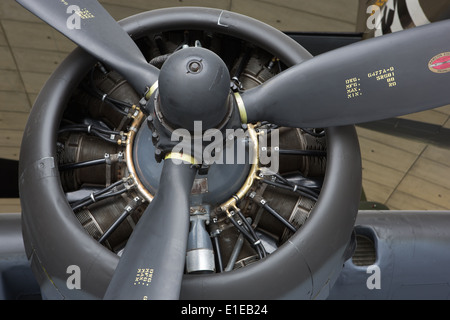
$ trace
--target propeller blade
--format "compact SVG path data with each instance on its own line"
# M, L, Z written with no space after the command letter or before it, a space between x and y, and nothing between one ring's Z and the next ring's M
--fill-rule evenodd
M176 164L170 159L165 159L163 166L160 182L157 193L140 219L128 242L119 262L105 295L103 299L138 300L146 299L151 300L172 300L179 299L179 296L184 269L189 228L189 198L196 173L196 168L189 163Z
M260 86L247 90L241 94L241 99L237 99L241 112L243 122L267 121L282 126L312 128L320 128L360 123L393 117L439 107L450 103L450 44L447 37L450 32L450 20L448 20L359 42L318 56L288 69Z
M158 69L148 64L138 47L130 37L106 10L96 0L73 0L69 1L53 0L15 0L21 5L70 39L105 64L113 68L124 76L139 94L144 93L147 87L156 82L159 73Z

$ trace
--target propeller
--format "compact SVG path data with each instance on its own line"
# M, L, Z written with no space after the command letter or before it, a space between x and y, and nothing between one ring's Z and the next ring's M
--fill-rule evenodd
M240 107L244 122L252 122L264 120L279 125L293 127L326 127L360 123L383 119L430 109L450 103L450 97L446 92L450 74L448 64L450 47L445 40L450 27L450 21L446 20L363 41L325 53L291 68L261 85L243 93ZM75 42L101 61L117 70L141 93L158 79L158 69L148 64L139 49L129 36L97 1L87 0L72 0L69 5L66 1L54 0L16 0L23 6ZM80 15L79 29L68 27L69 13ZM79 11L71 12L68 7L78 7Z
M447 39L450 28L450 20L448 20L366 40L325 53L289 69L261 85L242 93L241 112L246 112L246 121L251 122L264 120L281 126L311 128L321 128L360 123L384 119L430 109L450 103L448 88L450 81L450 48Z
M447 86L450 82L450 68L447 64L450 49L446 37L450 28L450 20L392 34L350 45L316 57L286 70L262 85L235 95L242 122L268 121L281 126L298 127L330 127L371 121L415 112L441 106L450 102ZM168 156L164 163L158 191L137 225L121 258L106 294L105 299L178 299L182 279L189 225L189 196L196 170L190 161L175 165ZM140 94L159 79L159 71L148 64L136 45L129 36L100 5L96 0L71 0L70 5L64 0L16 0L22 5L61 32L101 61L120 72ZM210 91L207 101L213 105L213 109L199 119L213 126L219 121L229 119L221 109L230 106L220 90L229 90L229 86L221 86L230 79L223 78L222 73L208 67L222 65L218 61L198 49L193 48L192 55L178 55L178 61L185 61L180 70L188 88L172 88L173 78L161 88L167 88L166 94L178 99L168 99L161 109L168 123L183 127L189 126L203 102L201 92L190 91L197 76L206 84L205 89ZM184 95L176 94L181 91L189 93L197 99L194 104L183 107L177 104L184 99ZM67 26L72 8L80 19L79 29ZM222 100L214 103L215 96ZM175 104L179 110L173 113Z
M180 291L186 256L186 252L189 227L189 197L196 172L196 167L189 162L177 163L172 159L178 159L177 155L172 154L167 157L163 164L160 183L155 197L144 212L131 236L128 241L105 295L104 299L136 300L141 299L149 300L178 299Z
M124 76L138 93L141 94L151 85L158 79L158 69L148 63L135 43L114 19L97 1L87 0L72 0L68 1L54 0L17 0L18 3L63 34L106 65L112 67Z

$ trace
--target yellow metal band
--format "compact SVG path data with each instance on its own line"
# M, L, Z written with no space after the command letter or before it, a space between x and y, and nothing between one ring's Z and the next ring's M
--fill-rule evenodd
M247 114L243 100L239 93L234 93L234 94L238 107L242 124L246 124L247 122Z
M190 163L194 165L198 164L198 163L195 158L190 155L178 153L179 152L173 152L167 154L164 159L166 160L168 159L172 159L184 161Z
M147 100L151 97L158 87L158 81L156 81L149 89L145 95L145 99Z
M151 202L154 196L145 188L143 184L138 177L134 164L133 157L133 147L135 138L138 130L145 118L144 113L139 110L131 125L126 142L126 162L128 170L133 180L135 185L143 197L149 202Z

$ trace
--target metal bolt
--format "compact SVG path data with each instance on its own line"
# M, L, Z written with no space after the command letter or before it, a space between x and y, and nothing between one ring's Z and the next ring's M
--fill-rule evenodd
M201 71L202 67L201 61L195 60L193 60L188 63L188 71L193 73L197 73Z
M189 65L189 69L193 72L197 72L200 68L200 64L197 62L193 62Z

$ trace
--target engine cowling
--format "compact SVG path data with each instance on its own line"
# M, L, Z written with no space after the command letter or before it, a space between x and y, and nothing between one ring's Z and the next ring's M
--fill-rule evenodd
M242 127L243 136L233 136L225 153L244 145L244 161L240 164L235 153L232 162L208 166L196 179L192 190L191 217L191 231L182 297L190 299L216 298L314 298L325 294L336 278L351 246L352 228L358 207L361 181L359 148L354 127L323 128L278 128L269 123L254 123ZM33 109L24 138L21 156L20 180L26 249L46 298L101 298L134 226L157 190L161 166L149 142L156 138L147 123L149 114L146 104L117 72L99 63L78 48L59 67L43 89ZM239 23L240 29L231 34L225 33L212 22L221 12L213 9L190 8L158 10L125 20L122 25L134 38L150 63L162 68L168 56L184 46L203 46L219 55L225 63L231 78L230 89L236 93L260 85L293 64L302 62L309 55L288 37L263 24L239 15L231 15L231 22ZM67 269L71 265L78 265L82 271L81 291L71 291L66 287ZM272 168L267 160L279 153L278 168ZM199 12L205 16L200 29L193 16ZM255 233L246 239L242 230L246 226ZM171 28L165 29L157 24L162 20L171 22ZM266 38L253 33L259 27Z

